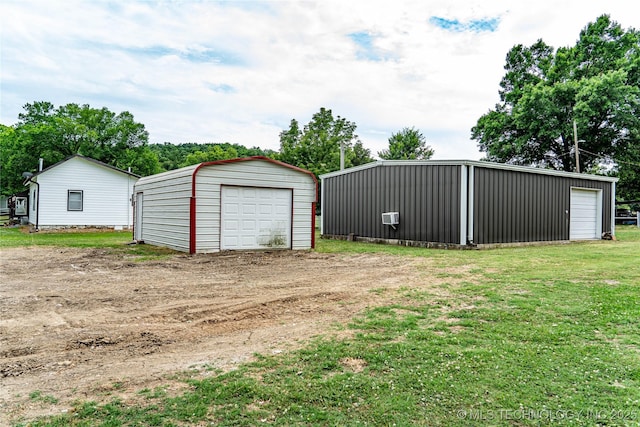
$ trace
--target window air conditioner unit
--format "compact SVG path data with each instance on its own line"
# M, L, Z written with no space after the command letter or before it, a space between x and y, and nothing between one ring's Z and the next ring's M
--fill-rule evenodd
M386 213L382 213L382 221L383 225L391 225L395 230L395 226L399 224L399 213L397 212L384 212Z

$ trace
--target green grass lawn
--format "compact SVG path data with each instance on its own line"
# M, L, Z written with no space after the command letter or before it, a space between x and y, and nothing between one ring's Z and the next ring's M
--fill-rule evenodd
M128 242L132 241L132 235L131 231L115 231L111 230L99 231L88 231L50 232L52 231L30 233L27 228L13 228L0 228L0 248L5 247L28 246L56 246L79 247L104 247L113 248L120 247Z
M106 248L115 253L138 255L145 259L160 259L176 252L169 249L150 245L126 245L132 241L132 231L115 231L111 230L99 231L77 231L55 232L51 231L31 233L25 228L8 227L6 228L0 227L0 251L7 250L12 247L44 246L88 248Z
M640 229L630 226L617 228L617 241L567 244L474 251L450 251L319 240L317 252L386 253L396 256L423 257L440 268L438 287L406 288L398 292L397 303L364 311L345 328L353 330L352 338L338 339L320 338L310 341L302 350L271 356L258 355L258 360L229 373L217 373L207 380L190 380L191 390L175 398L143 389L144 404L129 407L117 399L105 405L80 401L75 409L62 416L35 421L34 426L100 425L105 426L134 425L219 425L223 426L288 425L506 426L569 425L607 426L640 425Z

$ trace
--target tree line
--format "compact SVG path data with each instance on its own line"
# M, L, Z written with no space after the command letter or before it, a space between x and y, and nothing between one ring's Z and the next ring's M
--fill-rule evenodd
M149 144L147 132L144 125L135 121L130 112L114 113L105 108L94 108L88 105L69 104L57 107L49 102L36 102L25 105L17 123L11 126L0 125L0 188L3 195L11 195L23 190L23 172L35 172L42 157L45 168L75 154L84 155L121 169L145 176L204 162L252 156L265 156L307 169L318 175L339 169L341 147L344 151L345 167L355 166L373 161L370 150L366 149L355 132L357 124L339 116L335 117L330 109L322 108L314 115L309 123L301 127L297 120L293 119L289 129L280 132L280 150L276 151L230 143L215 143ZM378 153L385 158L428 158L433 151L422 147L427 143L419 130L407 128L393 135L389 151Z

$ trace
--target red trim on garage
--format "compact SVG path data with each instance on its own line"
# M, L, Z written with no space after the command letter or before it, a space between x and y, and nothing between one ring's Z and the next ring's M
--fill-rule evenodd
M196 253L196 199L194 195L190 199L190 227L189 234L190 232L189 251L190 255ZM195 184L194 186L194 194L195 192ZM195 176L194 181L195 183Z
M294 233L294 190L292 187L290 190L290 201L291 207L290 216L289 245L289 249L292 250L293 249Z
M311 214L312 216L311 237L311 248L315 250L315 231L316 213L315 215L316 208L316 204L314 201L312 204L312 210Z
M204 162L198 165L194 170L192 174L192 191L190 203L190 228L189 233L190 237L189 248L189 253L193 255L196 251L196 228L197 224L196 211L196 175L202 167L219 165L224 164L259 160L269 162L287 168L310 175L315 183L315 193L314 202L312 202L312 227L311 246L315 248L315 204L317 201L317 192L318 183L314 174L307 170L263 156L254 156L251 157L223 160L208 162ZM291 239L293 242L293 234Z

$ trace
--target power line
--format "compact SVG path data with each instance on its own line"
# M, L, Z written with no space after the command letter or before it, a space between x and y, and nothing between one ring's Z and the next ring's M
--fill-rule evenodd
M640 163L634 162L625 161L612 158L612 160L616 163L621 163L628 164L634 166L640 167ZM586 153L595 157L602 157L601 155L591 152L582 148L579 148L579 151Z

